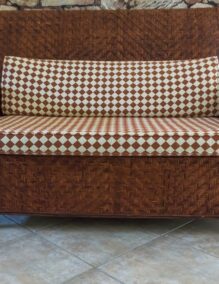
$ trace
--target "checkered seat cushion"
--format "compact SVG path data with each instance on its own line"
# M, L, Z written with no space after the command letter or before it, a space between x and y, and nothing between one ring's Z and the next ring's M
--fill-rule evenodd
M122 61L118 62L90 61L66 61L29 59L13 57L6 57L4 61L2 80L2 110L5 115L30 115L53 116L105 116L170 117L218 116L219 112L218 77L218 61L217 57L179 61Z
M50 155L109 156L180 156L219 155L219 118L214 117L204 118L156 118L134 117L59 117L22 116L2 116L0 119L0 154L45 155Z

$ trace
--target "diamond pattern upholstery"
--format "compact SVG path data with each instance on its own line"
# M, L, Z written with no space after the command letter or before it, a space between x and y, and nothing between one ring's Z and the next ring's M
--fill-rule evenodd
M4 61L2 81L2 104L3 114L9 115L75 116L132 116L155 117L174 117L215 116L219 115L218 72L218 57L212 57L201 59L170 61L68 61L28 59L15 57L6 57Z
M219 118L214 117L208 118L156 118L134 117L57 117L23 116L2 116L0 119L0 154L45 155L103 156L202 156L219 155Z

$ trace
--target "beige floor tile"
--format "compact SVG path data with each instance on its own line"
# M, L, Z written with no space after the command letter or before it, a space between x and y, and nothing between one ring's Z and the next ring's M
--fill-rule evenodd
M34 279L43 279L47 283L59 284L91 268L90 266L73 256L58 248L54 245L43 239L33 234L21 238L15 242L7 246L0 246L0 273L7 277L7 275L12 275L15 277L21 276L26 274L31 276Z
M73 279L65 283L66 284L121 284L121 282L119 282L113 279L102 272L98 270L93 269L91 270L86 272L73 278Z
M172 233L171 235L178 238L182 238L187 241L190 245L198 249L200 249L210 254L219 258L219 220L217 219L200 219Z
M100 267L101 270L104 271L115 278L127 284L204 284L218 284L219 274L219 259L209 255L189 246L189 244L181 239L176 239L169 236L159 238L124 255L119 257Z
M135 247L143 244L158 236L156 234L149 232L143 232L141 228L133 223L126 222L115 225L117 223L108 222L107 220L99 222L95 220L81 220L74 223L63 226L57 226L45 228L39 232L43 237L68 251L73 254L76 255L85 261L93 265L97 266L106 262L111 258L121 254Z
M72 219L68 218L49 217L43 216L37 216L19 215L6 215L7 218L18 224L27 228L32 231L36 231L40 230L45 227L49 226L53 226L62 223L66 223L71 222Z
M146 219L142 225L145 230L148 230L159 235L167 233L179 227L192 221L192 219L185 218L181 219L180 218L178 219Z
M141 239L151 240L151 237L157 237L158 235L145 228L144 229L145 221L146 220L130 219L93 219L95 220L88 219L86 220L80 219L78 225L80 228L80 230L95 230L95 232L107 232L111 234L115 237L117 237L131 242L134 241L143 240Z
M52 253L47 257L39 262L35 263L32 264L31 267L28 267L29 271L31 271L31 274L37 277L41 277L41 278L46 280L48 283L59 284L64 282L65 281L70 279L76 275L80 274L89 269L90 269L90 267L75 257L68 254L64 252L61 253L60 251L55 251Z
M0 246L6 242L11 241L30 233L30 231L16 224L11 220L8 219L1 215L0 216Z
M26 270L24 271L20 271L22 270L16 271L16 270L9 273L5 272L0 272L0 283L3 284L49 284L46 281L38 276L36 276Z
M64 283L69 284L76 283L89 284L116 284L121 283L130 284L218 284L219 274L219 219L197 220L185 225L192 220L185 219L139 220L118 220L58 218L17 216L0 216L0 284L60 284ZM100 270L93 269L85 261L95 266L101 265ZM158 236L167 233L163 238Z

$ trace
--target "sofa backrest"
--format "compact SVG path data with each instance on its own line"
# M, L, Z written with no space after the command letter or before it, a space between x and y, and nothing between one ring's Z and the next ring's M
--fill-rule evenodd
M162 10L109 11L40 11L0 12L0 74L2 69L2 63L5 55L31 58L62 59L87 60L159 60L180 59L201 58L211 56L219 55L219 9Z

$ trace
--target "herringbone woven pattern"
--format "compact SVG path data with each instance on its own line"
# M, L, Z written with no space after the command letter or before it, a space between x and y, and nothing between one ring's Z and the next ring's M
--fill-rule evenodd
M58 59L85 60L162 60L183 59L202 58L217 55L218 27L218 9L193 9L189 10L178 10L170 11L166 10L134 11L67 11L63 12L55 11L47 11L1 12L0 19L0 64L2 67L2 62L5 55L33 58Z
M1 174L0 185L1 192L0 205L1 212L15 212L46 214L54 214L84 216L124 216L129 217L164 216L219 216L219 158L197 158L193 157L187 158L148 158L104 157L100 158L84 157L62 157L0 156L0 163Z

